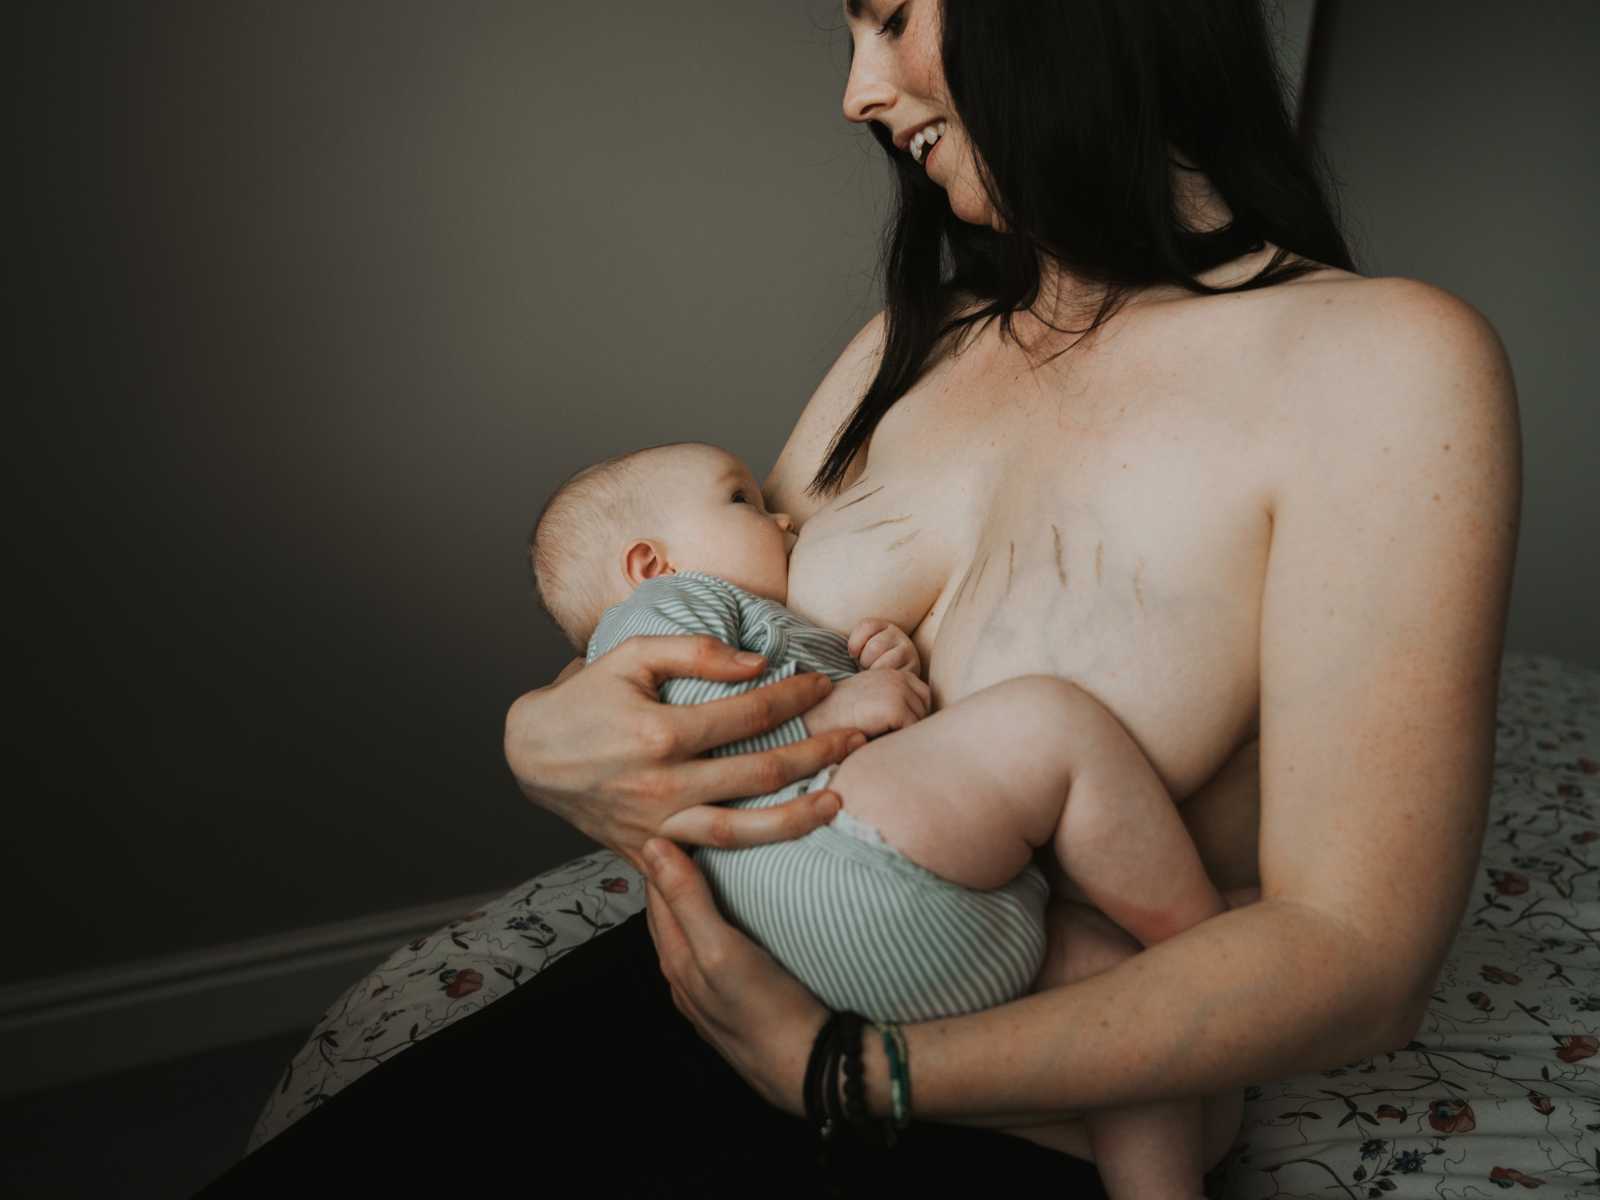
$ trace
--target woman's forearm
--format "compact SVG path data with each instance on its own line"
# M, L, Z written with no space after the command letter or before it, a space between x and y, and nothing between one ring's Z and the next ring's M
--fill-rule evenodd
M1029 1120L1175 1097L1205 1095L1347 1062L1404 1043L1415 1027L1415 1011L1404 982L1386 984L1383 957L1340 922L1291 901L1268 901L1219 915L1094 977L973 1015L906 1027L915 1114L935 1120L1022 1124ZM864 1046L870 1099L875 1113L888 1113L887 1064L880 1045Z

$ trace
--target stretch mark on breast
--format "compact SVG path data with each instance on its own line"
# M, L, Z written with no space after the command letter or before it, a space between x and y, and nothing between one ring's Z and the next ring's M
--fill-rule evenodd
M946 615L953 613L955 609L959 604L972 574L972 567L970 563L969 566L963 578L953 601Z
M855 504L859 503L883 490L884 485L879 485L877 488L839 506L835 511L842 511Z
M974 582L973 589L975 593L981 584L981 579L990 557L987 553L979 568L977 577Z
M1133 577L1133 588L1136 601L1142 612L1144 605L1142 593L1142 576L1145 566L1145 561L1141 558L1138 562Z
M920 534L921 530L917 529L891 543L887 549L888 552L892 552L906 544Z
M867 532L885 525L901 523L911 520L911 515L907 514L902 516L887 518L872 523L854 532L860 533Z
M1101 583L1102 577L1103 551L1103 542L1099 542L1096 547L1095 556L1095 576L1097 584Z
M1008 543L1009 547L1007 577L1005 589L1005 595L1009 596L1011 588L1014 568L1015 550L1015 546L1014 541Z
M1067 574L1063 561L1063 550L1060 532L1058 527L1052 524L1052 529L1054 544L1055 566L1061 583L1064 589L1067 585Z

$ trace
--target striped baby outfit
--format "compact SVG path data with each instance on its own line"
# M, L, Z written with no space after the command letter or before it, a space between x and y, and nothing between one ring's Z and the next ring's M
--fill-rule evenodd
M1028 990L1044 958L1047 881L1033 864L1007 884L991 891L972 890L940 878L890 847L875 830L842 810L833 823L796 840L737 850L698 848L693 854L729 919L756 940L832 1009L856 1011L876 1021L915 1021L970 1012L1012 1000ZM735 695L808 669L827 672L837 683L858 672L844 636L803 621L784 606L707 573L684 571L642 582L628 599L606 610L586 651L589 663L634 635L703 634L766 656L769 668L757 679L733 684L685 677L667 680L659 691L664 703L692 704ZM721 756L791 744L808 736L802 717L796 717L771 730L710 751ZM835 766L772 793L730 803L735 808L766 808L824 787ZM915 787L908 787L906 803L916 803Z

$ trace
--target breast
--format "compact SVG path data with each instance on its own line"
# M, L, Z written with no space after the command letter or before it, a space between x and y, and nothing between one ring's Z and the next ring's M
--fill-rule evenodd
M1260 598L1270 534L1248 422L1239 415L1239 397L1208 386L1205 371L1127 371L1117 377L1080 375L1077 389L1054 397L1034 386L1012 396L994 386L993 363L968 364L985 382L951 371L908 394L882 422L857 481L804 525L791 562L790 608L841 633L864 616L886 617L912 632L939 709L1018 674L1044 673L1072 680L1096 696L1124 723L1176 797L1191 795L1253 734L1257 708Z

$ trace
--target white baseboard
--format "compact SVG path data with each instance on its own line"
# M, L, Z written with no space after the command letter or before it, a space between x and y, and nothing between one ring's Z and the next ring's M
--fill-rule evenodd
M343 990L402 943L437 928L499 896L497 892L386 912L175 956L0 988L0 1100L7 1099L241 1042L308 1030Z

